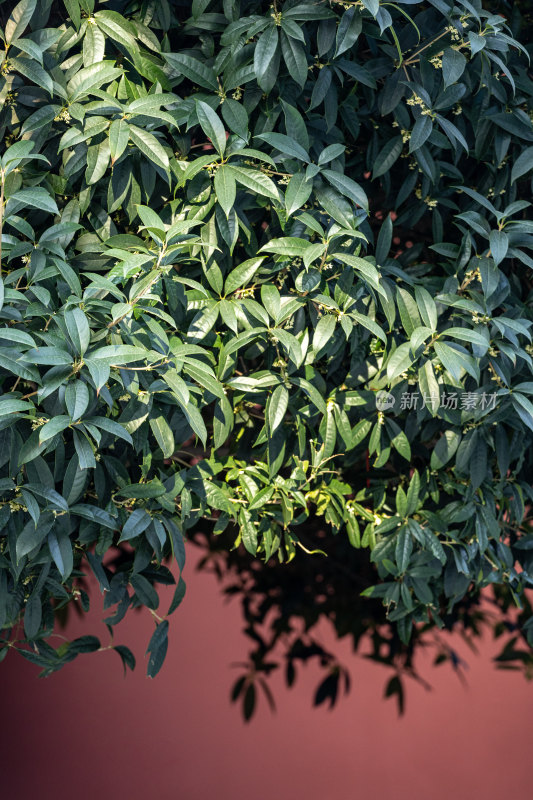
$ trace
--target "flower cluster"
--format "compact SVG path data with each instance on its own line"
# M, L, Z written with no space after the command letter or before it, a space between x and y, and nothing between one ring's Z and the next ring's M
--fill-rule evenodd
M451 25L446 27L446 32L450 33L452 41L458 43L462 42L462 37L461 35L453 25ZM461 22L461 24L464 28L465 24L465 23Z
M414 93L412 97L407 100L407 105L414 107L420 107L422 116L429 116L433 117L434 115L431 109L428 108L420 96Z
M61 121L67 123L71 122L71 116L67 109L68 108L63 108L56 116L53 121Z

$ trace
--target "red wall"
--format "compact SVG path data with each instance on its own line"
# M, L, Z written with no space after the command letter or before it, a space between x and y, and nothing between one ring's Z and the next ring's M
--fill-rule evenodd
M62 671L44 680L36 678L37 668L18 657L8 657L0 667L2 677L1 792L5 800L117 798L171 800L273 800L351 800L358 797L367 800L462 800L468 798L529 800L531 780L529 763L533 689L518 673L497 671L489 662L495 646L485 641L477 657L460 649L471 664L465 688L447 666L431 670L429 654L422 673L434 686L430 693L411 681L408 688L406 716L398 718L394 702L381 700L388 671L350 653L342 641L337 648L352 668L353 690L332 712L310 707L318 676L311 666L301 674L295 690L285 690L280 680L274 684L278 712L272 717L263 700L254 721L245 726L236 707L229 703L229 691L237 673L230 665L247 654L238 603L226 604L213 577L193 572L193 563L187 564L188 594L172 621L170 650L161 674L153 681L146 678L143 654L153 626L148 615L131 615L117 630L116 641L131 645L138 658L138 669L124 679L119 657L111 652L82 656ZM75 634L97 632L95 622Z

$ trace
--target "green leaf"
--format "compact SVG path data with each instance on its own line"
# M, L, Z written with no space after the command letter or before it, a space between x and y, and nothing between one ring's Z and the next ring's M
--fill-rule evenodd
M248 128L249 122L248 113L242 104L230 98L226 97L221 106L221 111L223 119L230 130L246 141L249 137L249 132Z
M150 94L139 97L129 103L125 109L126 114L147 115L151 112L159 112L162 106L171 104L177 100L177 96L172 93L150 92Z
M420 116L415 123L411 132L409 143L409 152L411 153L419 148L424 144L431 134L433 129L433 124L431 118L427 116Z
M290 179L285 194L285 203L288 215L291 216L294 212L302 207L306 203L310 196L312 191L312 181L308 180L304 173L295 173Z
M226 442L234 427L234 411L232 405L224 395L217 402L214 409L213 424L214 445L215 449L222 447Z
M455 150L457 142L468 154L469 148L468 143L462 133L457 127L444 117L437 115L436 117L439 125L443 130L446 136L454 148Z
M336 318L331 314L326 314L320 318L316 327L313 337L313 348L318 355L330 341L334 333L336 325Z
M317 162L319 166L320 166L343 155L346 149L344 145L339 143L337 144L329 145L322 151Z
M332 11L321 3L304 3L299 3L284 11L283 16L287 18L302 21L328 19L336 18Z
M196 101L196 110L199 122L202 129L214 146L220 156L223 156L226 148L226 133L222 123L217 115L207 103L200 101Z
M24 32L28 24L32 17L36 7L36 0L22 0L12 10L5 26L4 36L6 44L10 45L16 41Z
M136 661L134 655L128 647L124 645L114 645L113 648L119 655L121 659L124 669L124 675L126 675L127 668L133 671L136 665Z
M276 186L270 178L261 172L246 168L231 166L227 165L226 168L236 180L236 181L257 194L276 200L279 200L279 193Z
M418 470L415 470L411 478L406 498L406 507L405 516L411 516L417 509L419 501L421 484Z
M454 457L461 440L461 433L451 430L446 430L439 439L432 451L430 463L431 469L436 470L441 469Z
M228 218L235 202L236 196L236 182L234 177L227 166L222 166L217 169L214 178L214 186L217 199L225 213Z
M277 322L281 313L281 300L279 292L275 286L268 284L263 284L261 287L261 299L264 306L269 315Z
M74 443L79 462L80 469L94 469L96 466L96 461L94 455L94 450L85 432L74 429L73 434Z
M88 66L103 61L105 52L105 38L104 34L96 24L87 24L83 41L83 60L84 66Z
M342 173L327 169L323 169L322 173L335 189L368 212L368 198L360 185Z
M33 410L34 406L31 402L10 399L5 396L0 399L0 417L10 416L19 411L28 411Z
M529 429L533 430L533 405L529 399L524 395L517 392L514 392L512 396L512 402L515 409L520 417Z
M290 137L280 133L266 132L268 133L258 134L254 138L262 139L279 151L290 158L294 158L308 163L310 159L309 155L300 144Z
M70 425L71 421L70 416L60 415L55 417L54 417L43 425L39 430L39 442L42 443L47 441L63 431Z
M426 548L444 565L446 562L446 554L442 545L436 534L425 526L423 530Z
M158 166L165 170L169 169L169 162L167 154L164 148L158 139L151 133L134 125L129 125L129 136L134 145L150 160Z
M259 85L264 92L268 93L273 87L277 78L279 63L279 42L278 31L275 25L270 25L260 36L255 46L254 55L254 70L257 81Z
M362 30L362 16L357 8L353 7L345 11L341 18L339 25L337 29L336 37L335 58L339 57L344 52L349 50L356 42Z
M462 373L466 368L465 357L447 344L443 342L437 341L433 345L436 354L442 364L454 380L460 380Z
M32 82L36 84L45 90L52 97L54 90L53 82L49 74L39 64L32 60L20 56L10 61L10 66L16 71Z
M467 65L467 61L464 55L460 52L450 47L445 50L442 57L442 69L444 84L445 88L457 82L462 75Z
M380 339L385 343L387 343L387 338L385 333L381 327L373 320L371 318L357 312L350 311L348 315L352 318L359 324L371 331L373 335Z
M204 446L206 446L208 436L206 426L201 414L195 406L190 405L187 407L182 409L192 430L198 437Z
M84 503L75 505L70 508L70 513L81 517L91 522L94 522L110 530L115 531L119 527L116 519L109 513L103 509L93 505Z
M84 312L79 308L73 308L75 309L66 311L64 316L65 322L69 336L78 354L83 356L89 346L91 333L88 320Z
M127 541L139 535L145 531L151 523L152 519L148 513L143 509L137 508L130 513L126 522L123 527L119 541Z
M25 380L41 383L40 375L37 369L12 358L8 355L0 354L0 367ZM29 356L26 353L26 358Z
M402 136L397 136L387 141L377 155L373 164L372 173L372 178L375 179L382 176L388 172L397 160L402 152L403 145Z
M445 331L446 336L450 336L464 342L464 341L473 343L482 347L488 348L489 342L487 338L477 331L466 328L460 328L447 328Z
M409 341L398 346L387 361L387 379L391 382L400 375L408 370L414 360L411 354L411 347Z
M164 458L170 458L173 454L175 450L175 445L174 436L170 427L164 416L160 415L161 416L150 418L150 426L158 444L162 451Z
M496 265L499 265L506 257L509 247L509 237L504 231L496 230L491 230L489 238L489 243L492 256Z
M169 624L167 620L162 620L157 626L151 638L146 652L150 654L147 670L148 677L153 678L157 675L161 668L165 659L168 648L168 630Z
M289 36L283 28L283 19L282 22L282 28L280 38L283 57L291 78L303 89L307 80L308 72L308 64L304 48L300 42L294 38ZM286 20L286 24L290 24L289 20ZM293 26L298 30L298 26Z
M258 542L257 539L257 530L246 508L241 508L239 515L240 532L245 549L252 555L256 555Z
M380 284L380 275L375 266L365 259L345 253L335 253L335 258L354 268L362 277L367 282L381 294L385 294Z
M31 640L35 638L39 632L41 626L42 616L42 604L40 596L38 594L32 593L26 604L24 614L24 632L26 637Z
M419 383L425 405L433 416L437 416L440 405L440 387L435 374L431 360L427 359L419 369L418 374Z
M419 312L425 325L433 331L437 331L437 324L438 318L436 305L430 293L423 286L415 286L415 297Z
M282 422L285 416L287 410L289 399L289 394L285 386L279 384L267 401L267 408L266 412L269 425L270 436L272 435Z
M172 601L167 613L168 616L173 613L181 604L185 596L186 592L186 583L180 575Z
M527 173L533 168L533 147L528 147L521 153L513 164L511 176L511 182L513 183Z
M397 303L403 327L408 336L412 335L414 330L421 325L421 321L418 309L417 304L409 292L401 286L398 286L396 292Z
M406 527L402 527L397 534L395 555L396 557L396 563L400 574L404 574L407 570L412 552L413 548L412 538L409 529Z
M307 240L296 237L283 237L278 239L273 240L262 247L261 249L274 254L292 257L297 256L302 257L307 249L311 247L311 243Z
M409 441L405 433L391 420L385 419L390 432L391 444L400 455L408 461L411 459L411 449Z
M275 487L271 486L266 486L257 493L249 504L248 509L250 511L264 507L271 499L275 491Z
M141 499L154 498L160 497L166 493L166 490L163 484L157 478L147 483L134 484L121 488L116 494L124 497Z
M60 573L63 580L69 577L73 568L73 556L72 547L69 536L63 531L59 530L52 530L48 535L47 542L53 559Z
M112 165L117 160L118 160L125 150L129 140L129 127L125 119L120 118L114 120L109 127L109 144L111 160Z
M18 536L16 542L16 556L18 562L26 555L39 546L46 538L54 523L55 519L51 513L42 514L36 526L32 520L28 521Z
M123 70L114 67L115 61L103 61L83 68L76 72L67 85L67 94L71 103L78 102L83 98L100 88L103 84L108 83L120 77Z
M133 33L134 30L129 22L120 14L112 10L103 10L95 12L94 16L96 23L105 35L117 42L126 48L129 53L136 54L138 50Z
M89 404L89 391L87 386L82 380L77 380L68 384L65 391L65 402L69 416L72 421L78 420L85 412Z
M167 60L171 67L191 81L194 84L215 92L219 91L215 72L197 59L184 53L162 53L163 57Z
M85 421L95 427L105 431L113 436L124 440L130 444L133 443L130 435L123 425L106 417L99 416L97 417L88 417Z
M364 7L371 13L373 17L377 17L379 10L379 0L362 0Z
M47 191L43 188L39 187L34 187L21 190L12 195L9 199L9 203L20 203L24 207L28 206L45 211L51 214L58 214L59 212L55 200L51 198Z
M257 257L245 261L238 265L226 278L224 286L224 292L226 296L249 283L263 262L265 257Z
M159 598L157 592L150 582L141 574L135 574L130 577L130 582L138 598L143 605L153 610L158 608L159 604Z
M125 365L145 359L148 353L144 348L128 345L108 345L90 353L90 358L94 360L100 360L108 362L111 365Z

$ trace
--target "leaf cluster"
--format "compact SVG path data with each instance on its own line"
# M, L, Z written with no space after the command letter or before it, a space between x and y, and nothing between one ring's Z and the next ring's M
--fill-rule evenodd
M0 305L0 656L15 648L50 672L96 642L50 647L56 610L74 600L89 606L79 582L90 569L104 592L111 627L132 607L147 606L156 620L147 671L156 675L167 651L168 615L159 616L156 585L176 582L167 564L175 557L180 573L170 614L183 599L184 536L203 520L213 520L217 534L235 525L235 544L265 560L289 561L304 550L306 520L316 517L355 548L368 548L378 579L366 594L382 599L404 642L416 624L437 623L468 593L493 583L507 586L518 603L531 582L533 536L528 529L533 477L532 282L530 198L533 166L533 97L527 28L517 7L503 16L478 0L297 2L219 0L118 2L24 0L0 4L3 46L0 67L0 125L5 144L0 163L1 286ZM115 646L128 667L134 657Z

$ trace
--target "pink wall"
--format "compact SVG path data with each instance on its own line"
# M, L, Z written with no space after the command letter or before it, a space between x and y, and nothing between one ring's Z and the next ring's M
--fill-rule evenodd
M350 654L343 641L337 648L352 669L353 691L332 711L310 708L318 674L309 666L293 690L285 690L280 679L274 686L278 710L273 717L263 701L251 724L245 726L236 707L229 703L229 692L236 675L230 662L242 660L247 652L238 603L225 604L213 577L193 572L194 550L187 568L188 594L171 625L171 641L164 669L153 682L145 677L143 653L153 625L147 614L131 616L118 628L116 641L131 645L139 661L137 671L124 679L119 658L112 652L83 656L52 677L39 681L36 668L17 657L9 657L0 667L2 678L2 797L11 800L27 800L31 797L85 800L100 798L211 800L300 800L389 800L465 800L469 798L527 800L531 797L529 765L533 686L516 673L497 671L489 662L495 646L486 641L478 657L461 650L471 665L466 689L447 666L431 670L429 657L422 674L434 684L431 693L410 681L406 715L399 720L394 703L381 698L388 671ZM95 633L100 613L92 624L75 633Z

